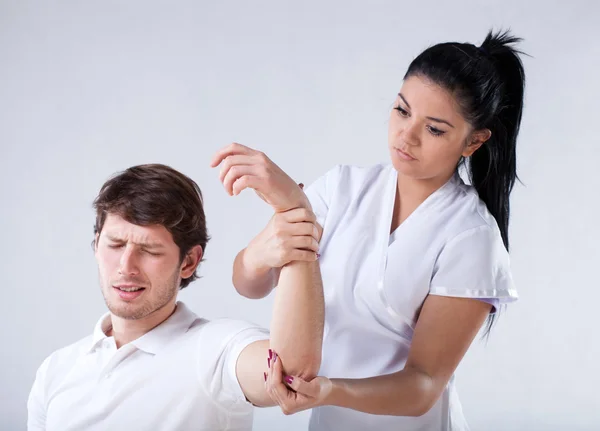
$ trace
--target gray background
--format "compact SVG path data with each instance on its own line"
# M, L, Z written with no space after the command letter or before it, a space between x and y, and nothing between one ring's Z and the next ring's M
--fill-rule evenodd
M230 282L233 255L267 222L270 210L249 191L234 199L226 195L208 164L212 152L234 140L263 150L298 181L309 183L337 163L366 165L387 160L387 117L409 61L430 44L453 40L480 43L490 27L508 27L526 39L521 48L533 56L524 60L528 81L525 110L518 152L521 184L514 189L511 231L513 271L522 298L503 315L488 343L476 342L458 369L458 387L473 430L600 430L598 359L600 354L595 315L599 298L598 268L600 231L597 222L599 180L595 172L600 154L597 135L600 51L596 33L600 8L596 2L456 1L218 2L98 1L94 2L0 1L0 282L1 288L0 429L25 429L26 400L36 369L47 354L90 333L104 306L97 283L96 265L90 246L93 222L92 201L103 182L114 172L142 162L164 162L193 177L204 191L211 241L208 246L201 279L180 295L197 313L207 317L234 316L269 325L272 298L254 302L237 296ZM277 409L257 411L255 429L306 430L307 413L285 418Z

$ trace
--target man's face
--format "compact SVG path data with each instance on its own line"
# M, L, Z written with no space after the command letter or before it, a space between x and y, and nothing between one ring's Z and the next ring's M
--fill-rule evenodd
M124 319L142 319L170 304L175 303L182 276L187 278L186 260L180 263L180 251L169 231L162 225L139 226L126 221L118 215L108 214L101 232L96 238L95 254L98 264L101 290L108 308L112 314Z

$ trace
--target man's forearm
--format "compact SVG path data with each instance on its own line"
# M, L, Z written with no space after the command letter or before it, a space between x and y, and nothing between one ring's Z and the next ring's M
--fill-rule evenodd
M322 283L319 265L318 261L312 262L303 262L295 261L284 266L281 270L275 296L273 316L271 326L271 347L278 355L287 374L299 376L305 379L310 380L316 376L320 368L323 333L324 315L324 304Z

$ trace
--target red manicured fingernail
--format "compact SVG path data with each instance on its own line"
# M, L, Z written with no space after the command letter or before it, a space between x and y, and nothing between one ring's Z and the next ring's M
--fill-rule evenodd
M269 358L270 360L273 356L273 352L270 348L268 351L269 351Z
M267 380L267 374L268 373L264 372L264 377L265 383Z
M268 368L272 367L271 366L271 359L269 358L267 359L268 363Z
M277 359L278 356L275 354L273 359L273 363L275 363Z
M293 381L293 377L291 376L287 376L286 375L285 380L288 384L291 384Z
M321 256L321 254L317 253L316 256L318 260Z

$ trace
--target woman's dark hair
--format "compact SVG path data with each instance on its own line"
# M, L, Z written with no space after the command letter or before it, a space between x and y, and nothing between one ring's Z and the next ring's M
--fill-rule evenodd
M93 234L100 234L108 214L116 214L131 223L143 226L154 225L163 225L171 234L180 251L181 263L192 247L200 245L204 253L209 237L207 231L202 195L198 185L190 178L166 165L158 164L146 164L132 167L115 175L105 182L94 202L96 213L96 221ZM182 289L199 277L195 274L181 281L180 288Z
M505 247L509 249L508 231L510 210L509 197L517 177L516 168L516 142L522 115L525 80L524 69L519 56L521 52L512 47L522 39L512 36L508 31L495 33L490 31L480 47L467 43L443 43L430 47L418 56L410 65L404 77L419 76L424 77L451 92L459 105L465 118L476 130L488 129L492 132L491 137L466 161L471 183L497 222ZM488 322L488 334L493 322L493 316Z

